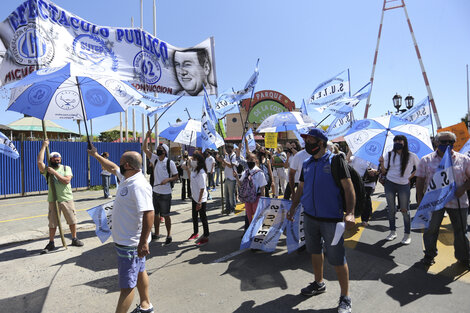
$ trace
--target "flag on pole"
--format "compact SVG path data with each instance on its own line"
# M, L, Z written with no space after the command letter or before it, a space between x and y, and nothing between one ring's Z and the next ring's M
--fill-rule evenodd
M360 101L368 97L371 91L371 83L369 82L361 88L351 97L345 97L325 107L325 109L335 116L342 118L354 109Z
M418 229L427 228L433 212L444 208L445 204L455 197L456 185L452 166L451 149L448 147L428 186L423 198L411 223L411 229Z
M107 239L111 236L112 220L112 213L114 202L115 201L111 201L106 203L87 210L87 212L90 216L96 225L95 233L102 243L106 242Z
M159 114L167 109L177 102L182 96L170 101L163 101L154 97L147 95L143 95L141 99L130 106L129 107L140 111L150 117L156 114ZM150 102L153 105L149 105Z
M284 228L285 217L290 206L290 201L282 199L278 199L261 197L258 202L256 212L250 225L242 239L240 249L244 249L249 248L262 250L268 252L273 252L282 233Z
M222 137L216 132L215 125L214 121L210 118L210 114L207 112L212 110L211 109L208 99L207 93L204 93L203 102L204 100L203 108L203 112L201 120L201 139L202 149L203 153L206 149L216 149L221 146L224 145L224 141Z
M302 204L299 204L296 210L294 217L294 221L290 221L286 219L285 225L286 241L288 253L291 253L299 248L305 244L304 225L304 210Z
M0 132L0 153L3 154L4 154L11 158L16 159L19 157L19 154L16 148L13 144L8 138L7 136Z
M308 111L306 106L305 101L306 100L302 99L302 104L300 110L301 113L307 115L308 115Z
M402 119L404 119L408 121L413 124L424 126L430 125L432 124L430 106L429 99L427 96L417 104L417 105L406 111L397 116Z
M325 81L320 84L315 88L310 97L308 103L310 105L318 106L322 106L330 104L336 102L349 94L350 85L349 83L348 70L346 70Z
M354 116L352 111L351 111L342 117L336 117L330 125L327 130L326 129L328 139L331 140L341 136L344 136L352 126L355 120L354 121Z
M223 93L218 97L216 101L215 114L217 118L219 120L225 117L227 114L238 113L240 112L239 107L239 105L240 101L237 101L235 97L234 98L233 93L229 93L225 92L226 93Z
M252 128L250 128L246 133L243 140L242 141L242 148L241 152L244 157L246 157L246 143L244 142L248 142L248 151L254 151L256 148L256 144Z

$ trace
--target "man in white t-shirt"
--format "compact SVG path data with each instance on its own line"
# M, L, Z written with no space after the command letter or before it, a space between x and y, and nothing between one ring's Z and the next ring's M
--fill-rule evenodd
M292 193L292 198L294 197L299 181L300 175L302 171L303 163L305 160L311 157L311 155L306 152L305 149L303 149L295 154L290 165L289 172L289 183Z
M169 147L165 144L159 144L156 150L156 154L151 153L147 146L147 139L152 136L150 131L148 131L142 149L154 166L153 204L155 211L155 222L154 220L155 233L151 238L157 240L160 238L160 221L161 223L160 215L164 218L167 234L165 245L169 245L172 241L171 232L171 221L170 214L172 194L172 188L173 184L178 178L178 172L175 163L171 160L168 159Z
M235 213L236 200L235 196L236 180L233 174L234 169L236 171L237 165L238 167L238 162L236 158L236 154L233 151L233 145L227 144L225 147L226 154L224 160L218 155L218 159L224 169L224 174L225 178L224 185L224 193L226 196L226 209L225 214Z
M209 190L211 186L214 191L215 189L214 175L215 169L215 161L214 157L210 154L210 152L206 150L204 153L206 169L207 169L207 174L208 180L207 189Z
M151 230L154 219L154 214L152 200L152 189L142 172L142 158L140 154L134 151L125 152L121 157L119 166L98 154L97 149L93 147L88 152L90 156L95 157L104 169L117 176L122 181L119 185L113 207L112 220L112 235L117 254L118 264L118 273L120 289L120 295L117 306L116 312L127 312L133 301L134 291L136 285L140 296L140 303L133 312L150 313L155 311L149 300L149 278L145 268L146 255L150 254L149 247Z

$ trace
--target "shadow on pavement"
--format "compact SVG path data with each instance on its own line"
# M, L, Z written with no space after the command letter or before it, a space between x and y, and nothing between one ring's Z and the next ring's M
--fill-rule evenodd
M295 312L312 313L316 312L329 313L337 312L336 308L316 310L310 309L305 310L299 309L294 309L295 306L308 299L301 295L296 295L288 294L281 297L271 301L259 305L255 305L255 301L251 300L243 302L238 309L235 310L234 313L242 313L247 312L254 313L277 312L281 313L290 312Z
M38 313L42 312L46 297L49 291L49 287L45 287L34 291L35 292L28 293L21 295L15 296L10 298L0 299L0 307L2 312L19 312Z

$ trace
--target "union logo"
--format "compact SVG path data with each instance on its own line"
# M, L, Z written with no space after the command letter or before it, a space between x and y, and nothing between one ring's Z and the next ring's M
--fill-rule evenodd
M55 101L58 107L64 110L72 110L77 107L77 106L80 102L79 94L77 92L70 90L63 90L58 93L55 98Z
M48 65L54 59L54 44L44 29L32 23L26 25L17 29L10 42L10 47L13 57L18 64L25 65Z

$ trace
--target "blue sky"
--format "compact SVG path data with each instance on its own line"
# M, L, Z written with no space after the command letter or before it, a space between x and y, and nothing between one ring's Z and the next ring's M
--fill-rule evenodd
M323 1L301 0L290 1L270 0L239 0L235 1L207 0L157 0L157 37L177 47L190 47L211 36L215 38L216 66L219 92L229 88L241 89L253 71L257 58L260 58L260 74L256 90L270 89L280 91L300 106L302 98L307 98L319 83L346 69L350 70L351 87L354 92L370 80L383 0L335 0ZM467 112L467 97L466 66L470 61L470 0L439 1L435 0L407 0L406 5L420 50L443 127L457 123ZM391 100L396 91L404 97L411 93L417 103L427 95L426 89L406 21L403 9L387 10L385 15L369 115L374 118L394 109ZM140 0L54 0L57 5L95 24L117 27L130 26L132 16L135 26L140 26ZM160 131L178 118L187 119L184 109L188 109L193 118L200 118L202 97L183 98L161 118ZM119 124L119 113L93 120L94 135ZM152 0L144 0L144 29L153 33L153 17ZM16 0L2 0L0 20L4 20L22 1ZM0 114L0 124L7 124L23 116L13 111ZM77 124L71 121L54 121L67 128L78 132ZM354 111L356 118L363 118L365 100ZM6 100L0 100L0 111L6 110ZM137 130L141 131L141 121L137 118ZM314 115L315 120L321 120L322 116Z

